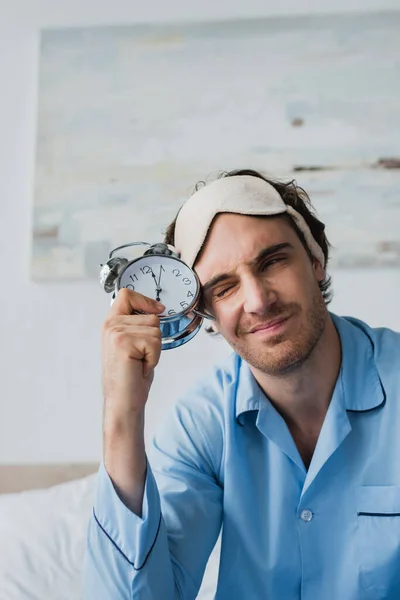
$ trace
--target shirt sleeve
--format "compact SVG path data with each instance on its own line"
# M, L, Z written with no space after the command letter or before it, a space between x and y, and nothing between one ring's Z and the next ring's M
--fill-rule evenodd
M142 509L142 517L135 515L121 501L103 464L99 468L93 512L89 525L84 575L84 600L191 600L197 597L208 558L214 546L221 527L222 501L222 490L215 473L213 455L204 435L199 432L200 423L186 407L180 407L170 415L150 449ZM219 446L214 435L214 454Z

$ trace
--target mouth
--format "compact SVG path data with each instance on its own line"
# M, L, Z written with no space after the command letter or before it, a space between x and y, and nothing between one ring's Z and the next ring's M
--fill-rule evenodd
M253 334L260 333L270 333L278 331L288 320L291 317L280 317L270 321L260 324L251 329L249 333Z

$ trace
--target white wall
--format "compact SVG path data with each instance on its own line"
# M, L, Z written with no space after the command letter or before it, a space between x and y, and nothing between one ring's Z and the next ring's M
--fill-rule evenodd
M200 2L149 0L143 3L136 0L70 0L64 3L48 0L0 0L0 248L2 259L2 293L0 300L0 462L84 461L99 460L101 445L100 326L108 308L108 299L95 282L55 284L33 284L29 277L30 234L35 138L38 30L44 26L56 26L180 20L201 20L260 15L367 11L400 8L398 0L338 0L334 3L319 0L249 0L245 3L232 0L204 0ZM336 295L331 309L340 314L353 314L375 325L385 325L400 330L400 271L368 271L332 273ZM219 357L227 353L225 343L201 334L191 344L163 355L154 387L154 400L149 406L147 423L150 431L162 414L164 407L200 373Z

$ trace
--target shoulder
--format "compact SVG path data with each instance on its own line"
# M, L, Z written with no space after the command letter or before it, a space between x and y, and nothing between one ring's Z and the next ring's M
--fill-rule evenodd
M210 370L197 379L176 402L173 408L173 413L177 416L186 415L186 418L195 419L201 432L215 436L217 432L224 433L225 425L230 413L234 413L237 383L242 360L233 352L229 357L218 363Z
M214 474L218 479L221 472L223 459L226 425L229 413L234 413L237 377L240 367L241 359L233 352L229 357L217 364L210 370L199 377L173 405L169 410L156 435L156 445L162 445L171 444L178 448L181 456L185 455L187 460L193 463L202 464L202 469Z
M392 360L400 360L400 333L392 329L385 327L378 327L376 328L372 327L363 321L354 317L350 317L342 317L356 327L364 332L370 339L374 348L374 354L376 358L387 358L391 357Z
M198 409L204 412L205 407L215 412L225 411L226 403L230 401L235 394L235 390L242 361L235 352L231 355L213 366L211 369L201 375L185 392L175 403L175 408L187 407L193 410Z
M352 325L362 331L369 339L371 343L373 351L373 359L382 384L386 391L389 391L397 396L400 392L400 333L389 328L383 327L379 327L375 328L370 326L362 320L351 317L342 317Z

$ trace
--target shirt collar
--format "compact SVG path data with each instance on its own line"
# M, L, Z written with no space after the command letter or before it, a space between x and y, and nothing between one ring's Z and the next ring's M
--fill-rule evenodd
M252 373L247 363L239 357L238 358L237 384L236 395L236 417L240 424L243 424L242 418L244 414L250 411L258 411L262 403L265 403L266 397L259 386Z
M374 346L371 339L364 330L348 320L330 313L331 317L340 337L342 349L342 363L338 383L342 385L342 396L345 408L351 411L368 411L381 405L385 401L385 396L374 360ZM257 383L247 363L238 357L237 368L236 409L236 418L242 425L244 413L251 411L258 411L268 400Z
M342 350L342 379L344 404L347 410L356 411L368 411L381 405L385 399L385 395L374 359L374 345L372 340L365 330L360 327L356 323L330 313L331 317L340 337Z

